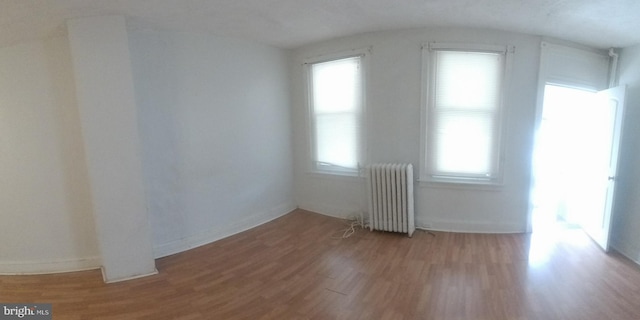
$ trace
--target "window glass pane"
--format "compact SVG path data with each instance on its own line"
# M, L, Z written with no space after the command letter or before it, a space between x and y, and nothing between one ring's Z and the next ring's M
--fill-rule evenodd
M348 58L312 64L310 68L311 76L311 97L314 132L313 146L314 150L314 168L323 171L356 171L360 160L360 121L363 95L361 82L362 76L361 64L362 56Z
M491 171L491 155L493 150L492 135L492 129L493 123L491 114L485 113L451 112L442 112L437 115L438 121L434 139L434 145L436 174L452 173L482 175L489 175Z
M360 77L359 73L360 65L360 57L354 57L345 59L314 64L312 67L313 80L314 108L315 113L340 112L354 112L360 106Z
M318 165L331 165L349 168L356 168L358 163L357 154L358 147L357 132L358 127L356 115L347 113L345 114L326 114L318 115L316 119L317 155L317 159Z
M501 70L503 56L501 54L468 52L444 51L437 51L437 62L435 82L436 108L474 109L493 110L498 108L500 96Z
M469 181L469 179L491 180L498 177L499 162L500 158L499 135L500 126L499 119L505 61L505 54L490 52L435 50L432 55L431 75L433 82L430 93L431 100L428 114L429 118L427 155L427 172L431 178Z

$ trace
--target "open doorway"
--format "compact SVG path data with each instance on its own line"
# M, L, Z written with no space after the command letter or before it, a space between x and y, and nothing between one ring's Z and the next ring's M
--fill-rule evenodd
M589 197L593 191L586 179L600 158L598 148L592 148L601 138L601 132L605 128L598 128L596 124L603 123L602 109L590 107L597 96L595 92L576 88L551 84L547 84L544 91L543 110L534 153L534 183L532 191L533 216L532 227L534 232L559 228L579 228L585 204L584 199Z

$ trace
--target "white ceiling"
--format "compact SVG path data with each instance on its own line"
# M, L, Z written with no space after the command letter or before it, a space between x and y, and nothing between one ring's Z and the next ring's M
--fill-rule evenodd
M149 28L212 33L217 35L237 37L285 48L293 48L306 44L337 37L371 31L431 26L450 26L487 28L513 31L559 38L601 48L630 46L640 44L640 0L635 0L0 0L0 47L63 33L65 19L95 15L124 14L132 28Z

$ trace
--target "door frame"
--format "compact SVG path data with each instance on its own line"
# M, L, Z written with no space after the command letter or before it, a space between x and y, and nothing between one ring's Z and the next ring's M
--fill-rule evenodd
M541 126L544 98L544 91L547 83L593 91L596 92L609 88L610 60L608 51L593 49L585 47L568 46L563 44L554 43L547 41L542 41L540 45L540 63L538 73L538 79L534 126L532 134L529 173L530 180L529 187L528 207L526 221L526 231L530 234L533 230L533 215L534 209L532 195L534 184L533 150L537 143L537 134Z

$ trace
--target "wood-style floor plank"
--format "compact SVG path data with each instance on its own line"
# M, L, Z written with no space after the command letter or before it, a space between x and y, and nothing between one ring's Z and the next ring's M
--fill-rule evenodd
M256 228L211 244L157 260L158 275L119 283L104 284L99 270L50 275L22 276L0 276L0 303L52 303L54 319L392 319L599 319L640 319L640 268L617 254L605 254L580 231L549 232L545 234L469 234L417 231L412 238L397 234L358 230L351 238L341 239L344 221L296 209L288 215Z

